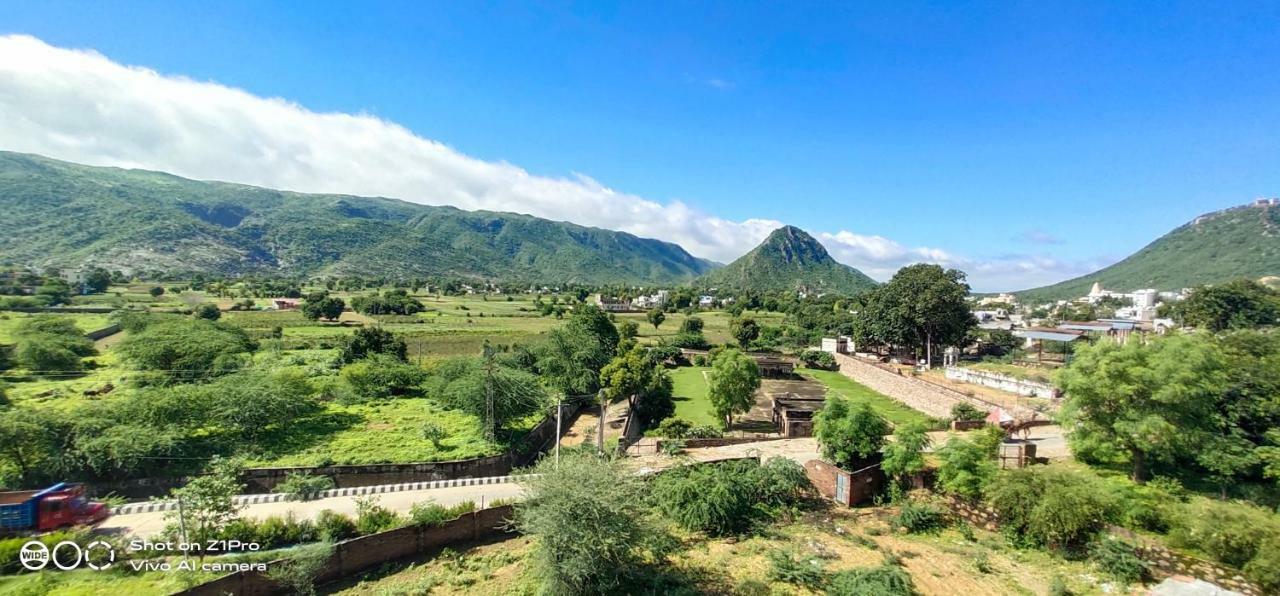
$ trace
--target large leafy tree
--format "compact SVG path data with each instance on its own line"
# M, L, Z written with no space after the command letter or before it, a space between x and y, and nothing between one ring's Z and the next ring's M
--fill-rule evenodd
M525 371L504 365L498 359L487 356L483 358L458 358L441 363L427 381L429 395L445 406L471 414L485 422L486 437L493 438L497 431L515 421L540 411L548 405L549 400L537 376Z
M74 322L66 319L43 316L37 316L23 320L16 328L14 334L15 339L14 358L18 365L43 373L51 373L80 370L82 357L93 355L95 351L93 343L84 337Z
M760 326L754 319L745 317L737 317L731 321L730 332L738 343L743 349L747 349L751 342L759 337L761 332Z
M601 381L606 397L611 400L636 395L635 414L647 425L652 425L674 412L674 405L672 401L672 383L670 377L645 347L636 345L627 352L616 357L601 370Z
M1175 307L1175 314L1180 315L1184 323L1200 328L1216 332L1228 329L1237 329L1276 325L1280 320L1280 293L1250 279L1239 279L1227 283L1210 286L1200 286L1194 289L1187 298Z
M303 316L311 320L317 320L323 318L330 321L337 320L341 315L346 305L342 299L328 295L327 292L321 292L310 295L306 298L300 308Z
M407 346L403 339L397 336L392 332L379 326L360 328L352 335L344 339L339 350L338 364L348 364L360 359L380 354L389 356L403 362L407 360Z
M614 358L620 334L607 314L594 305L580 304L573 311L565 325L548 333L546 339L534 350L538 357L538 369L547 384L555 391L570 395L593 393L600 388L600 371Z
M724 422L726 430L732 423L734 415L748 412L754 403L754 394L760 385L760 375L758 367L754 360L736 349L726 349L715 357L709 376L709 398L716 413Z
M1215 423L1215 406L1220 391L1227 380L1221 349L1205 338L1192 335L1178 335L1153 339L1149 344L1134 341L1121 345L1106 341L1079 349L1072 363L1060 372L1058 382L1067 395L1062 413L1073 427L1070 437L1073 444L1093 451L1110 449L1127 455L1132 467L1131 474L1135 481L1145 481L1151 460L1168 461L1186 452L1213 434Z
M653 326L655 330L659 328L661 324L665 321L666 317L663 311L659 308L654 308L647 311L646 316L647 321Z
M854 402L840 396L830 396L814 418L814 434L821 448L823 456L836 465L851 468L861 467L879 455L891 428L889 423L863 402Z
M926 361L931 363L935 346L960 343L977 324L965 300L970 290L963 272L930 264L917 264L901 268L890 281L868 294L854 324L855 335L863 342L910 346L922 350L926 356Z

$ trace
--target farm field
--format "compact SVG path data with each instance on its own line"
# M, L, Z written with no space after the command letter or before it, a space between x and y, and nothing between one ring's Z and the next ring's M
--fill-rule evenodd
M890 531L889 519L897 512L891 507L848 509L831 507L788 522L776 523L758 535L731 540L716 539L672 529L680 545L665 569L658 570L667 593L759 594L815 594L814 590L770 578L770 553L785 551L821 565L826 572L878 566L891 556L899 560L922 595L979 594L1045 594L1056 575L1077 595L1122 592L1121 586L1106 585L1091 565L1055 558L1042 551L1011 549L1000 535L976 530L974 540L966 540L957 530L947 529L936 535L902 534ZM535 594L536 582L524 572L533 548L530 538L518 537L506 541L447 550L434 557L407 564L390 566L355 580L320 588L320 593L353 596L389 594ZM974 563L981 557L987 562L983 567Z

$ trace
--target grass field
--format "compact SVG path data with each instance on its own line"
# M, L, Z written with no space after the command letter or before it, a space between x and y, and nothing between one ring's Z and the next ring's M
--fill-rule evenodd
M917 591L923 595L980 594L1018 595L1047 593L1055 576L1062 578L1072 594L1099 594L1118 591L1118 586L1104 586L1105 579L1090 564L1057 559L1044 552L1011 548L998 534L976 530L974 540L968 540L952 528L935 535L902 534L890 531L890 520L897 510L888 507L847 509L833 508L774 525L756 535L728 539L714 539L670 528L679 545L665 566L651 571L664 577L666 593L755 594L797 595L822 593L770 578L770 553L786 552L828 572L879 566L887 556L895 556L910 575ZM391 565L323 591L346 595L425 594L537 594L536 578L527 570L534 545L532 539L521 537L497 543L465 546L420 561Z
M799 372L804 376L820 382L828 388L828 395L839 395L853 401L867 403L871 408L893 424L897 425L912 422L930 423L932 419L926 415L854 381L835 371L804 369Z
M58 313L48 313L32 314L7 311L2 311L0 315L0 344L9 343L14 341L12 334L23 321L33 318L54 318L73 321L81 331L86 333L106 327L110 324L108 314L94 314L76 313L72 314Z
M828 395L839 395L853 401L867 403L878 413L895 425L916 421L928 424L932 420L927 416L833 371L802 369L799 374L826 386ZM720 424L707 397L708 386L703 373L711 369L704 367L681 367L672 371L676 409L675 416L686 419L695 424Z
M457 460L494 455L504 449L501 445L484 441L478 418L457 411L440 409L424 398L403 398L350 405L328 404L324 412L299 422L281 439L268 447L272 454L252 459L249 464L253 466L313 466L333 464L362 464ZM448 436L437 446L423 437L423 428L428 421L439 424Z
M703 373L711 369L704 367L681 367L671 371L673 383L673 397L676 407L674 416L684 419L696 425L711 425L718 428L721 422L714 412L708 398L708 386Z

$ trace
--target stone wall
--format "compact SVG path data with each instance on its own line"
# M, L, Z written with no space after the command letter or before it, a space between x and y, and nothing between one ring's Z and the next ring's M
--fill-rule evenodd
M1194 577L1248 596L1263 596L1266 591L1244 578L1240 571L1212 562L1175 552L1161 545L1118 526L1108 527L1108 533L1135 545L1135 552L1147 565L1150 575L1157 581L1176 575ZM945 502L951 513L977 527L990 531L998 531L1000 523L999 516L990 506L949 496Z
M91 331L85 334L86 339L95 341L115 334L121 332L121 326L118 324L113 324L106 327Z
M506 522L512 515L512 506L503 506L467 513L452 521L436 527L410 526L340 542L316 579L316 586L332 582L393 561L468 542L511 535ZM265 596L287 592L286 588L273 581L260 572L248 571L233 573L193 587L178 593L188 596L221 596L234 593L239 596ZM268 564L268 569L283 562L274 561Z
M985 402L945 388L889 370L844 354L834 354L841 373L857 382L930 416L941 418L949 417L951 409L956 403L966 402L985 410L990 410L992 406Z
M1051 384L1032 381L1002 374L957 366L946 367L945 375L949 379L967 383L976 384L1024 396L1047 398L1057 398L1057 391Z

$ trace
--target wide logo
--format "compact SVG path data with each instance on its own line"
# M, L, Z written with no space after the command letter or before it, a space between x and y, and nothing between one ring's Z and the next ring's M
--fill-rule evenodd
M51 548L39 541L33 540L24 544L19 551L19 560L23 567L32 571L43 570L51 561L57 569L72 570L83 564L91 569L100 570L109 568L115 562L115 551L111 545L101 540L95 541L84 547L72 541L61 541Z

